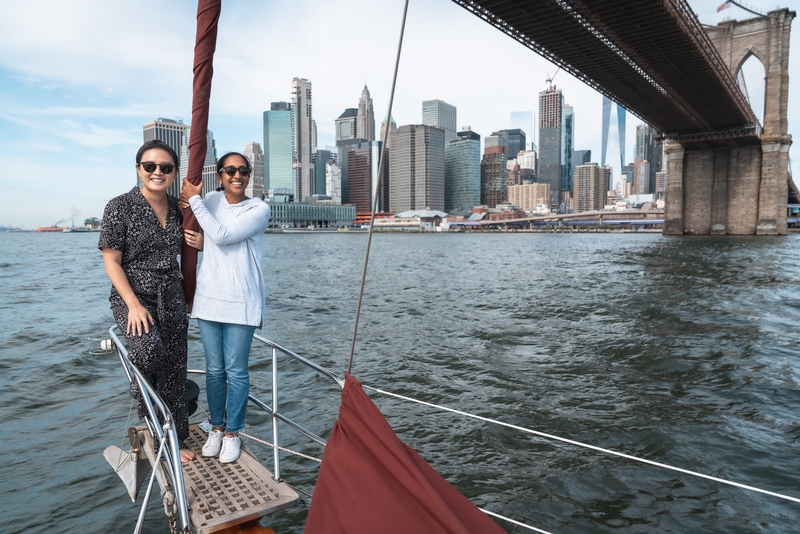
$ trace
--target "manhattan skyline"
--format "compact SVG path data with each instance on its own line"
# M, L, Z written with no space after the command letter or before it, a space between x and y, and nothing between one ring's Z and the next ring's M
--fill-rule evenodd
M131 6L89 0L68 6L51 0L36 0L8 6L0 23L0 44L7 53L0 55L0 141L0 159L7 171L1 179L0 224L31 229L67 218L100 217L106 201L134 186L134 154L142 142L142 125L161 117L191 122L191 72L197 3L183 0L168 5L147 1ZM243 151L246 143L263 141L263 114L274 101L291 101L291 80L296 76L313 82L318 145L334 145L334 122L344 109L356 106L365 83L374 102L376 130L386 113L403 4L350 0L334 5L301 1L288 5L238 2L223 5L214 69L209 127L214 133L218 152ZM448 0L410 4L393 114L398 126L422 123L421 102L437 98L458 107L458 129L468 125L483 137L510 126L510 112L538 110L538 94L558 68ZM601 154L602 96L562 70L553 81L573 108L577 125L573 146L575 150L591 150L596 162ZM796 85L800 62L799 32L792 32L790 77ZM795 137L800 136L800 107L789 101L789 128ZM632 154L636 126L642 122L632 114L627 119L626 154ZM357 23L364 27L357 40L337 30ZM720 13L714 24L726 17L749 18L735 6ZM753 7L766 11L776 6L765 0L751 0ZM451 44L468 35L470 46L453 49ZM527 140L539 142L529 131ZM298 17L303 23L286 23Z

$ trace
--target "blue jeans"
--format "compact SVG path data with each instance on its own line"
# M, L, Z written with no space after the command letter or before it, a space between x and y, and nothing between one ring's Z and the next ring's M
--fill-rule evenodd
M248 370L249 354L254 332L256 327L236 324L223 323L198 319L198 325L204 349L206 362L206 390L212 426L222 427L226 410L227 412L226 432L237 432L244 429L244 421L249 392L249 374Z

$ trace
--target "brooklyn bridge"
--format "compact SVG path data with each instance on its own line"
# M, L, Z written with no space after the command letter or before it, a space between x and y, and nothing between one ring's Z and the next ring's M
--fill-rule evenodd
M787 233L786 213L790 189L789 149L792 139L788 133L787 114L789 91L788 67L790 28L796 12L783 8L743 21L728 21L715 26L702 26L685 0L452 0L464 8L634 113L659 131L665 145L667 180L665 195L664 234L702 234L779 235ZM764 120L761 125L736 81L737 73L752 55L762 62L766 75Z

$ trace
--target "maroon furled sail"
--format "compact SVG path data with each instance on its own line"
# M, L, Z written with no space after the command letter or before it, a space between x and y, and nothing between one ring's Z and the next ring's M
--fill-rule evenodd
M189 159L187 177L191 183L198 184L201 180L207 149L207 133L209 104L213 71L213 57L216 45L217 30L221 7L221 0L198 0L197 24L193 71L194 75L191 128L189 144ZM183 276L183 287L188 307L191 311L196 284L197 250L184 243L181 252L181 268ZM183 212L183 228L196 231L200 228L191 208L187 208Z
M400 534L417 533L436 534L501 533L505 531L454 488L412 449L400 441L378 409L364 392L359 381L347 373L338 420L335 423L326 448L304 530L306 534L337 533L358 534L365 533Z

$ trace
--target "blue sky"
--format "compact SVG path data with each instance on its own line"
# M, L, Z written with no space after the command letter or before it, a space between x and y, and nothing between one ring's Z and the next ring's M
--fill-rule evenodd
M31 229L73 218L78 225L87 217L101 217L105 202L135 185L134 156L142 141L142 125L158 117L191 120L191 88L196 2L186 0L121 2L98 0L28 0L6 4L0 24L0 164L4 170L0 179L0 224ZM246 142L262 140L262 114L273 101L289 101L293 76L313 81L313 113L319 130L319 144L333 144L333 122L346 107L355 107L365 82L371 91L378 121L386 114L403 0L316 2L297 0L291 2L228 0L224 2L217 47L209 124L220 152L243 149ZM509 126L510 111L537 111L537 93L546 88L545 80L557 68L448 0L411 1L393 116L398 124L421 123L421 101L438 98L457 106L459 126L469 125L482 136ZM596 162L600 153L601 96L562 70L553 81L576 111L576 149L590 149ZM790 75L792 85L799 83L800 46L797 27L793 33ZM800 143L800 102L789 100L789 131ZM637 118L628 114L627 159L631 159ZM738 7L727 9L718 16L710 6L714 23L725 17L748 18ZM749 4L762 10L775 9L775 0L749 0ZM711 0L697 0L706 11Z

